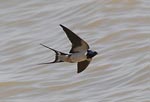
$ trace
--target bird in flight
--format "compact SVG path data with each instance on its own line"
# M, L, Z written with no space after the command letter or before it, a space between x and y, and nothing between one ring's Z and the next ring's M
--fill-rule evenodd
M43 44L39 44L55 52L55 60L53 62L43 63L39 63L42 64L47 64L58 63L62 62L77 63L77 73L79 73L86 69L89 64L94 56L98 54L96 51L90 50L90 48L88 44L82 39L69 29L66 27L60 24L60 25L66 34L72 44L72 47L69 53L69 54L61 52L62 51L58 51Z

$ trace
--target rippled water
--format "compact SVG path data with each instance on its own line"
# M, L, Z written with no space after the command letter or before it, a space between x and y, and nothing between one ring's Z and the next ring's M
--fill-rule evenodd
M150 42L150 0L0 0L0 75L0 102L150 102ZM38 63L52 61L54 57L54 53L39 45L41 43L45 44L55 49L67 52L70 50L71 45L65 34L59 26L59 24L63 24L75 32L81 37L88 42L91 48L99 52L87 69L83 72L79 74L76 73L76 64L64 63L48 65L37 65Z

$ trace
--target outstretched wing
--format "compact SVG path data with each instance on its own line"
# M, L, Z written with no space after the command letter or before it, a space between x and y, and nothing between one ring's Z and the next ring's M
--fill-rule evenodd
M67 36L71 42L72 43L72 47L70 51L70 53L74 53L89 49L89 45L82 39L69 29L66 27L60 24L60 25L63 29Z
M82 62L78 62L78 66L77 64L78 68L77 73L79 73L85 70L91 61L91 59L83 61Z

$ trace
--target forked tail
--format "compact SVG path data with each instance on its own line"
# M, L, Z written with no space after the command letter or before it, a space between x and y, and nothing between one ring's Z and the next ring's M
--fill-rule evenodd
M39 44L55 52L55 60L53 62L41 63L39 64L50 64L54 63L65 62L63 61L60 59L59 60L59 56L64 55L69 55L67 54L66 54L51 48L43 44Z

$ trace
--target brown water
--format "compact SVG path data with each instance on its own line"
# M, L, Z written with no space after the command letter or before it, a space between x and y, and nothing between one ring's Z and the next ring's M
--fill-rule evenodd
M150 102L150 27L150 0L0 0L0 75L0 102ZM69 52L71 45L65 34L59 26L59 24L63 24L75 32L81 37L88 42L91 48L99 52L99 53L93 60L87 69L83 72L79 74L76 73L76 64L64 63L48 65L35 65L42 62L52 61L54 57L54 53L38 44L43 43L55 49L65 52Z

